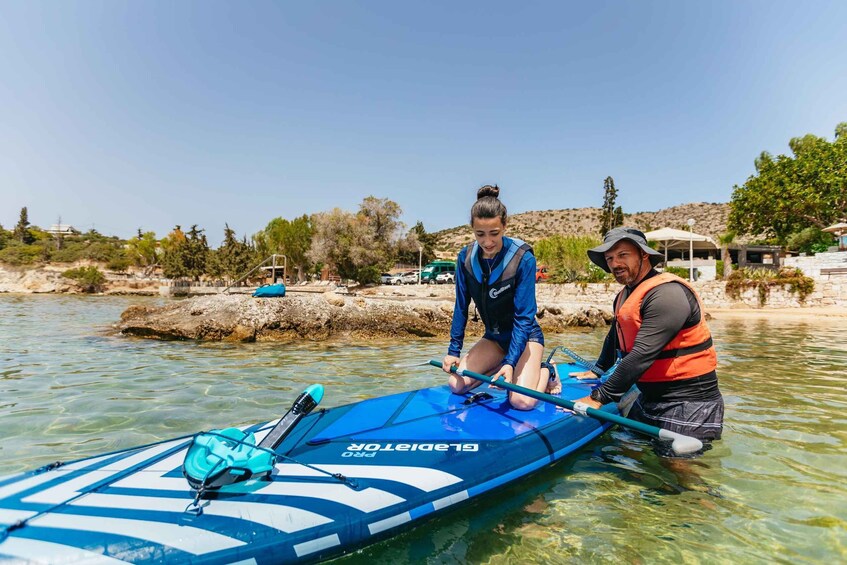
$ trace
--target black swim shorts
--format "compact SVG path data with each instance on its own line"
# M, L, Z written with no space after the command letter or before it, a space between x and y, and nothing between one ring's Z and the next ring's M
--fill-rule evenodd
M647 402L639 397L633 405L628 417L645 423L699 439L703 441L710 441L720 439L722 432L724 412L724 405L722 397L708 401L691 401Z

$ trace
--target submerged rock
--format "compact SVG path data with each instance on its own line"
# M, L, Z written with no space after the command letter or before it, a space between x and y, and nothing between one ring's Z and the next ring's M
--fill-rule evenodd
M124 334L157 339L252 341L324 340L333 337L348 336L360 338L445 337L449 335L453 305L452 297L442 296L419 298L344 296L333 293L290 295L283 298L254 298L244 295L217 295L197 297L154 308L133 306L124 311L115 327ZM546 331L560 331L567 327L606 325L611 318L611 314L594 307L539 306L539 322ZM469 321L467 335L482 335L482 323Z

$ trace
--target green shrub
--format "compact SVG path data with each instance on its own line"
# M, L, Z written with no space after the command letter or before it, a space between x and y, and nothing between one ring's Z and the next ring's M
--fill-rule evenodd
M549 282L556 283L579 282L601 282L611 276L588 260L587 251L601 243L599 239L589 236L555 235L538 241L533 246L537 259L537 263L546 265L550 274Z
M812 253L825 252L829 246L833 245L833 238L832 234L822 231L819 227L809 227L792 234L787 239L787 248L800 252Z
M8 246L0 251L0 262L16 266L21 265L26 265L36 263L45 260L45 252L44 248L38 245L24 245L17 242L11 243Z
M51 262L72 263L82 258L77 245L66 245L59 249L55 249L49 250L49 259Z
M114 272L122 273L126 272L129 267L131 263L130 259L125 255L118 255L109 260L107 264L107 269Z
M688 281L689 275L690 277L690 272L688 268L671 266L667 266L664 268L664 272L673 274Z
M61 276L74 280L83 292L97 292L101 290L102 286L106 279L103 273L96 266L88 266L65 270Z
M380 276L383 271L378 265L376 266L366 266L357 269L355 281L366 284L369 283L378 283L380 280Z
M589 262L588 268L586 274L579 281L589 283L609 282L611 275L596 265L592 262Z
M61 239L59 248L57 248L57 240L53 239L35 243L44 247L45 259L52 262L73 262L85 260L107 263L125 256L124 242L116 238L107 238L98 234L94 234L66 236Z
M775 286L788 286L789 293L798 295L799 302L804 303L806 299L814 290L814 280L804 275L800 269L788 267L784 267L776 271L769 269L749 269L745 268L734 270L726 282L726 292L732 299L739 300L742 292L750 288L756 288L758 293L759 305L764 307L769 296L771 288Z

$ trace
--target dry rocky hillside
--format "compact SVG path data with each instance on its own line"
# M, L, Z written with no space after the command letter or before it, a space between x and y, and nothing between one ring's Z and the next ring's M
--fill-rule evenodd
M600 238L599 231L601 208L570 209L526 212L509 216L509 234L531 243L555 234L568 235L592 235ZM730 208L728 203L692 203L672 207L653 212L641 212L625 215L624 225L637 227L645 232L665 227L687 230L686 219L693 218L696 222L694 229L695 233L711 236L716 242L718 236L725 232ZM452 257L466 244L472 240L472 235L468 226L459 226L434 233L436 240L435 249L441 256Z

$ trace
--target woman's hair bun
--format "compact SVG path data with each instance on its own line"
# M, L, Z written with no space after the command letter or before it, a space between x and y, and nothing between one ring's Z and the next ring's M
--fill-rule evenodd
M477 199L479 199L489 196L491 196L498 199L500 191L499 187L495 184L496 185L487 185L483 186L478 190L477 195Z

